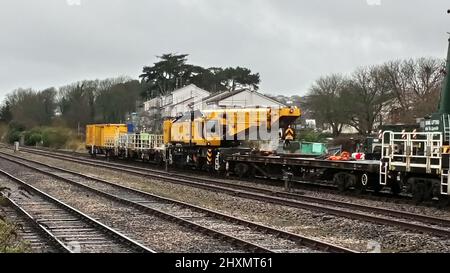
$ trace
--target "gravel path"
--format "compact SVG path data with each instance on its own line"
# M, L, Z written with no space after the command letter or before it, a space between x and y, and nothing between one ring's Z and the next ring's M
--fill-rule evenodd
M0 159L0 168L31 184L36 187L45 192L78 209L103 223L159 252L238 252L243 250L237 249L231 245L225 243L218 247L217 240L210 237L188 229L162 219L147 214L130 207L103 197L98 196L64 182L59 181L16 164Z

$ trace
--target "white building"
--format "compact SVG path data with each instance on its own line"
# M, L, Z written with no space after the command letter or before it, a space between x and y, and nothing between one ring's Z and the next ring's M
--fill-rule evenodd
M315 129L317 128L316 124L316 120L314 119L305 119L305 128L312 129L316 130Z
M191 110L191 106L193 110L212 109L226 107L238 108L253 107L285 107L286 105L255 91L246 90L226 91L214 94L200 88L193 84L191 84L180 89L175 90L169 95L152 99L144 103L144 110L149 113L150 116L154 115L156 116L160 115L163 117L174 117L179 116Z
M169 95L161 97L155 98L151 100L144 103L144 110L152 113L156 112L160 112L163 117L175 117L180 115L186 112L191 110L190 106L193 106L193 110L197 110L201 109L203 99L210 96L210 92L202 89L193 84L189 85L174 91Z
M206 98L203 103L203 107L209 109L213 108L228 107L236 108L257 107L283 107L287 106L280 102L255 91L247 90L238 90L234 91L227 91L212 95Z
M341 133L344 134L357 134L360 132L353 127L349 125L343 125L342 128ZM331 126L332 125L324 124L324 128L323 132L332 133L333 133L333 130Z

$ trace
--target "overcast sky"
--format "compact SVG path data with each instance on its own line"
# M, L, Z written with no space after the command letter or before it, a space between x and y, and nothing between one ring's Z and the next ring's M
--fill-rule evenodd
M80 80L103 78L125 75L137 78L143 66L154 63L157 55L173 52L190 54L190 62L204 67L217 66L245 66L262 75L261 92L288 95L305 93L314 80L323 75L336 72L347 73L362 65L381 63L391 59L430 56L443 58L446 54L450 17L445 11L450 8L450 1L444 0L214 0L0 0L0 97L18 87L42 89L47 87L58 86Z

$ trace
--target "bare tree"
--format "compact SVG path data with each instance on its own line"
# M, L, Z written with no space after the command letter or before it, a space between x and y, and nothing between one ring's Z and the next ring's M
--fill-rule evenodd
M370 67L362 67L356 70L352 75L342 95L348 106L342 110L347 112L348 124L356 129L361 135L368 135L372 133L376 121L379 117L384 106L392 97L391 93L386 80L386 75L383 70L383 69L378 66L372 66Z
M28 128L39 126L49 125L52 120L56 106L55 98L56 92L54 88L51 88L38 92L31 89L18 89L7 95L6 104L8 105L12 120Z
M333 75L322 77L315 82L309 91L306 105L320 124L328 124L332 129L334 135L337 136L341 134L343 126L347 120L347 113L345 112L346 104L342 96L343 91L347 84L347 80L342 75L334 74Z
M392 100L392 108L397 107L403 114L400 121L405 122L412 122L417 117L421 117L431 112L435 111L437 106L439 95L440 86L444 77L443 72L445 65L445 61L433 58L419 58L400 61L393 61L385 63L382 67L384 73L385 73L388 86L394 96L395 100Z

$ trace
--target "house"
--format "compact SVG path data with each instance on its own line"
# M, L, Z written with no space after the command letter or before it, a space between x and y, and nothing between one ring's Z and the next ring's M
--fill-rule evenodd
M210 109L228 107L236 108L257 107L285 107L286 105L276 100L255 91L244 89L243 90L225 91L220 93L214 94L204 99L203 104L204 109Z
M154 98L144 103L143 112L139 114L141 120L140 125L151 132L156 132L160 133L162 130L161 126L162 122L165 118L171 118L180 116L189 111L194 110L213 109L227 107L237 108L252 107L285 107L286 105L276 100L255 91L246 90L226 91L213 94L192 84L174 91L168 95Z
M180 115L192 109L197 110L201 109L203 99L210 96L210 92L202 89L193 84L189 85L174 91L170 94L166 96L158 97L144 103L144 110L148 112L151 115L156 115L160 114L163 117L175 117Z
M154 98L144 103L144 109L150 116L175 117L192 110L211 109L227 107L237 108L254 107L285 107L286 105L276 100L255 91L243 89L244 90L226 91L213 94L192 84L176 90L166 96Z

